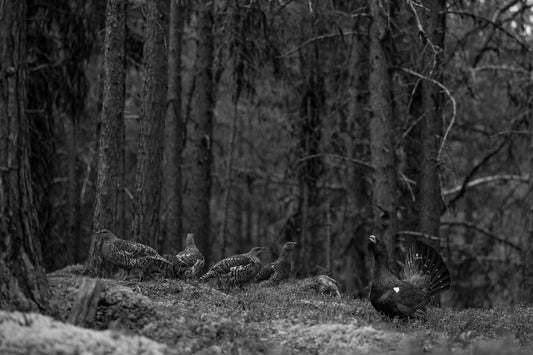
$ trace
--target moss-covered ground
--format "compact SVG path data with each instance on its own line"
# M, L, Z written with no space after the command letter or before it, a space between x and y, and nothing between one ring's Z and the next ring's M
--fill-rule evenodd
M161 278L144 281L103 279L104 287L95 317L88 330L64 324L76 297L82 279L80 266L72 266L48 275L58 311L54 320L37 318L29 323L27 315L0 314L0 350L11 350L15 353L49 354L60 353L86 353L189 354L447 354L533 354L533 308L517 307L485 310L477 309L458 311L447 309L429 309L427 322L388 320L376 313L368 301L346 297L338 298L319 294L305 286L305 280L292 280L278 286L252 286L241 289L219 290L209 285ZM48 347L38 346L41 339L47 339ZM32 329L32 324L40 324L39 329ZM84 331L83 339L75 340ZM24 352L15 352L19 345ZM54 334L45 332L54 328Z

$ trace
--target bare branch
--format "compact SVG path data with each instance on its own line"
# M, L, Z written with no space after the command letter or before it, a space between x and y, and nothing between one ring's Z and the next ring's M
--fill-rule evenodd
M508 240L497 235L485 228L469 222L455 221L449 221L447 222L441 222L441 226L460 226L468 228L479 232L485 235L490 238L515 249L516 250L521 251L521 247L513 242L508 241Z
M444 196L456 193L460 191L464 188L470 188L479 185L486 184L498 181L518 181L527 183L529 178L528 174L524 176L519 175L505 174L501 174L499 175L487 176L469 181L466 185L462 184L454 187L443 190L442 193Z
M314 37L303 42L303 43L296 47L288 51L281 55L280 54L280 58L287 57L295 52L296 52L302 48L316 41L324 39L336 37L340 36L349 35L360 34L360 32L358 31L351 31L349 32L343 32L342 34L337 32L335 33L326 34Z
M440 241L443 239L442 238L432 235L415 231L411 231L405 230L404 231L400 231L396 234L401 235L410 235L424 238L430 240L436 241Z
M447 11L446 14L454 14L462 16L467 16L477 20L480 20L489 24L503 33L514 40L519 46L527 52L531 54L531 52L527 45L526 45L518 38L513 34L508 31L499 24L495 22L495 20L488 19L482 16L473 13L462 11ZM484 46L480 48L484 48Z
M457 109L457 105L455 100L451 94L450 90L448 88L438 81L429 77L423 75L412 70L407 68L399 67L400 70L424 80L426 80L440 87L446 94L450 100L452 104L452 116L449 124L444 134L437 156L437 161L440 161L440 157L448 136L455 122Z
M498 147L491 151L478 163L473 167L464 179L458 194L449 202L448 202L444 208L445 210L449 208L458 200L463 196L466 190L466 186L480 168L486 163L503 148L506 143L506 139L500 143Z
M374 170L374 166L369 163L356 159L335 154L327 153L322 153L318 154L315 154L306 156L299 159L298 162L302 162L308 160L321 157L327 157L341 159L343 160L352 162L363 166L369 169Z

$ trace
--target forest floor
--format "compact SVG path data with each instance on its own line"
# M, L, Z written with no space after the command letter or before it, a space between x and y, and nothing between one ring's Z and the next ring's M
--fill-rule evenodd
M429 309L427 322L388 320L377 314L367 300L327 296L306 288L303 280L293 280L277 286L251 286L243 290L237 289L222 292L208 285L169 279L155 279L146 281L102 279L104 286L94 319L87 329L73 326L65 322L78 295L78 289L82 281L81 266L77 265L49 274L48 279L54 295L57 311L55 318L34 314L0 312L0 353L5 354L15 353L48 354L263 354L348 354L533 354L533 308L522 307L456 311L448 309Z

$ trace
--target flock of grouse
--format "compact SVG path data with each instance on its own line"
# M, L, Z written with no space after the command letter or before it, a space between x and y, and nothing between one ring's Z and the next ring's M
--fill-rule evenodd
M368 248L374 259L374 276L370 293L370 302L377 311L389 317L412 318L425 318L425 310L434 295L450 288L450 274L441 256L431 247L420 241L414 242L408 250L401 279L394 275L389 267L391 261L385 243L371 234ZM197 278L204 266L204 258L195 243L193 234L187 234L185 249L177 254L161 256L152 248L143 244L118 238L113 232L104 229L97 232L96 236L101 242L101 254L104 260L127 270L137 269L141 270L141 280L145 271L155 263L162 264L172 271L173 276L184 279ZM225 286L242 286L248 283L267 282L271 284L277 284L289 278L291 270L290 253L295 249L296 243L287 241L283 246L278 259L262 267L260 257L264 247L254 247L247 253L230 256L214 264L198 281L204 282L214 280ZM317 279L320 284L337 283L332 279L323 275ZM341 296L335 286L335 293Z

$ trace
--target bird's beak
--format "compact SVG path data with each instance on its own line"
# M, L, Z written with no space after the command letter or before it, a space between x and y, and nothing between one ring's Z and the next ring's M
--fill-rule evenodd
M370 235L369 238L369 240L370 242L375 244L376 242L376 237L374 235Z

